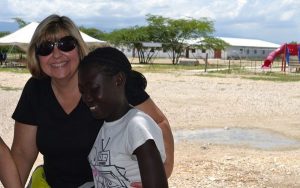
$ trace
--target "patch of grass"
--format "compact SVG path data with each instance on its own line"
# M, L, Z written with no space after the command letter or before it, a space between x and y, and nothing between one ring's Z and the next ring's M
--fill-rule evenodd
M0 67L0 72L5 72L20 73L29 73L29 70L26 68L21 68L17 67L19 68L14 68L2 67L1 69Z
M21 88L17 88L5 86L0 85L0 89L4 90L5 91L14 91L21 90Z
M250 76L242 76L242 78L244 78L254 80L264 80L269 81L286 82L296 82L300 81L300 75L294 76L296 75L286 74L272 73L274 74L258 74Z
M228 66L224 66L211 64L207 68L207 73L203 74L194 73L200 76L213 77L220 77L224 78L229 76L232 77L239 77L244 79L259 80L273 81L282 82L296 82L300 81L300 73L296 73L282 72L281 71L275 72L270 71L268 72L261 72L260 69L249 69L238 66L232 65L230 69L228 69ZM133 69L140 72L144 73L148 72L153 73L172 73L176 72L177 75L180 71L197 70L204 71L205 65L201 64L196 66L172 64L162 64L156 63L154 64L132 64ZM0 68L0 71L10 72L17 73L29 73L28 68ZM14 88L4 88L0 86L0 88L8 90L14 90Z
M231 69L229 70L225 70L215 71L209 72L210 76L220 77L231 76L239 76L239 77L244 79L259 80L271 81L282 82L296 82L300 81L300 74L296 73L273 72L256 72L250 71L246 69Z
M190 70L205 69L202 67L204 67L203 65L191 66L184 65L180 65L176 64L177 65L171 64L133 64L133 69L140 72L155 72L159 73L170 72L182 70Z

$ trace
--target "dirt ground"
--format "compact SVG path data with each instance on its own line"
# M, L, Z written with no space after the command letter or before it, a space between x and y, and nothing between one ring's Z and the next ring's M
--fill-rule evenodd
M258 128L282 134L291 139L300 139L299 109L300 105L300 82L285 83L262 81L254 81L242 79L238 77L214 78L197 76L195 72L192 74L187 74L183 72L179 72L176 74L162 74L150 73L145 75L149 81L148 91L152 97L167 115L170 121L173 131L187 130L185 129L196 130L202 128L232 128L236 127L247 128ZM170 179L170 187L300 187L300 149L275 149L271 151L245 147L222 145L218 145L193 141L185 141L175 143L175 165L173 173Z
M256 81L242 79L238 76L216 77L210 77L198 76L204 73L182 71L175 73L146 73L145 75L148 80L147 92L168 117L174 133L184 130L196 130L204 128L222 128L226 129L237 128L256 128L280 134L290 139L300 140L300 82L280 83L282 82ZM249 187L300 188L300 147L290 148L277 148L270 150L259 149L245 146L218 144L193 140L175 141L175 163L173 173L169 180L169 187L187 188L198 187L210 188L223 187ZM0 72L0 103L1 117L0 134L8 144L11 144L13 132L13 122L10 117L20 95L21 89L30 75ZM37 163L41 162L40 158Z

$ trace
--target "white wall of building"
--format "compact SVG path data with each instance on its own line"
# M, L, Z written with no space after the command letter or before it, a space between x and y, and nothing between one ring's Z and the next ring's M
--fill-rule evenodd
M221 52L221 59L226 59L233 58L231 59L250 58L248 59L255 58L265 59L271 52L277 49L280 45L264 41L252 39L229 38L224 38L220 38L231 45ZM206 57L206 54L208 54L208 58L215 58L214 50L210 50L192 49L191 46L188 53L190 58L200 59ZM171 58L172 56L171 51L165 51L160 48L155 48L155 50L151 52L149 47L145 54L150 53L153 57L160 58ZM129 48L123 47L117 47L124 52L127 57L133 57L134 50ZM182 53L182 57L186 57L186 52ZM154 42L149 44L155 44ZM137 54L134 56L137 57Z
M271 52L277 49L275 48L252 47L234 46L231 46L222 52L222 59L226 59L233 58L231 59L249 58L259 58L263 59L267 57L269 54Z

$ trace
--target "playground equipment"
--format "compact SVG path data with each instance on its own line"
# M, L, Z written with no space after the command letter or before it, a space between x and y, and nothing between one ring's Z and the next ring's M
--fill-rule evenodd
M273 62L275 58L281 55L282 57L281 71L286 71L286 67L287 65L290 69L295 68L297 69L300 68L300 44L283 44L277 49L271 52L264 61L262 68L271 68ZM290 56L296 56L299 58L293 58Z

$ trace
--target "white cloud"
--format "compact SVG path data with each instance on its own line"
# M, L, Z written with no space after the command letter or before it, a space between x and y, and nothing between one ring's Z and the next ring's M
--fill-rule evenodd
M295 11L293 10L289 10L284 12L283 12L279 19L281 21L289 21L294 15L295 17Z
M300 41L299 36L295 33L299 33L300 23L298 20L300 16L300 1L296 0L215 0L211 1L203 0L151 0L75 0L11 0L1 0L0 7L7 7L0 12L0 22L13 20L11 18L18 17L28 21L39 21L50 14L55 13L68 16L75 21L77 25L82 25L88 27L95 27L101 29L106 28L110 29L145 24L145 14L161 15L165 17L176 18L180 18L191 17L196 18L207 17L215 21L215 28L218 35L225 35L256 38L267 40L273 42L279 42Z

